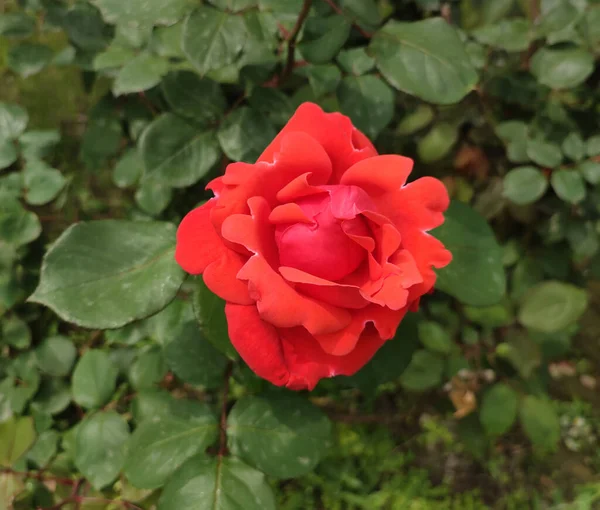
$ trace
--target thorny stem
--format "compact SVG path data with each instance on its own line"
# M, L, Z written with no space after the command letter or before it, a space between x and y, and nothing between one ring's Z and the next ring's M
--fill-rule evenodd
M281 82L284 82L288 78L292 71L294 66L296 44L299 33L309 13L312 4L312 0L305 0L292 31L289 35L288 42L287 62L281 75Z
M227 437L226 433L227 419L227 408L230 384L230 380L233 370L233 363L230 361L227 366L224 377L224 381L222 401L220 421L220 427L219 456L224 456L227 452Z

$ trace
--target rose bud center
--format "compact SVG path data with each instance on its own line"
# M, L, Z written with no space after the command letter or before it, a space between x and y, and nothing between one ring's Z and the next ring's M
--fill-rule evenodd
M330 193L323 193L300 199L296 201L306 216L311 219L312 223L297 223L290 225L278 225L274 234L279 251L280 265L295 268L318 277L332 281L337 281L348 275L357 269L365 259L367 254L366 250L350 238L345 232L351 232L356 235L371 236L371 232L364 219L360 216L350 219L340 219L335 217L332 211Z

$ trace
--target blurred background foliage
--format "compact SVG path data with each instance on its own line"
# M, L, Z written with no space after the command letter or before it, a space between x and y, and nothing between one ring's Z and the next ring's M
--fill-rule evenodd
M33 0L0 0L0 510L231 509L420 510L523 509L600 509L599 399L600 342L600 2L596 0ZM453 199L446 224L434 233L453 250L455 262L439 274L439 290L403 322L397 336L358 375L324 381L309 395L276 390L254 376L236 357L227 338L221 304L198 280L184 278L172 261L174 227L187 211L210 196L203 187L232 161L253 161L302 101L314 101L328 111L342 111L384 151L414 157L416 174L442 178ZM123 296L113 277L131 269L136 285Z

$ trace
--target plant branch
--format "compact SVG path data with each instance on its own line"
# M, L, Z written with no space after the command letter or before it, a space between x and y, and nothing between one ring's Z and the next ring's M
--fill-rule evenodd
M219 451L218 455L221 456L225 455L227 451L227 437L226 433L227 421L227 408L230 384L230 380L233 370L233 362L230 361L227 366L224 377L224 381L222 401L220 421L220 432Z
M299 33L309 13L312 4L312 0L304 0L302 8L299 14L294 27L287 40L288 46L287 61L281 76L281 82L284 82L290 75L293 69L294 65L296 44Z

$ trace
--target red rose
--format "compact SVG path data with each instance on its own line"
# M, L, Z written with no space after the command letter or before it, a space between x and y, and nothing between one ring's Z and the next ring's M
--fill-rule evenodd
M216 197L184 217L177 234L176 260L186 272L203 275L206 285L225 301L231 343L255 373L277 385L297 390L314 388L320 378L353 374L365 365L386 340L391 339L407 311L417 309L421 296L433 289L436 277L432 267L441 268L451 262L451 254L427 231L443 223L443 213L450 203L446 189L439 180L426 176L406 185L414 162L399 155L379 155L369 140L353 126L349 118L338 113L325 114L316 104L304 103L254 164L231 163L224 174L207 185Z

